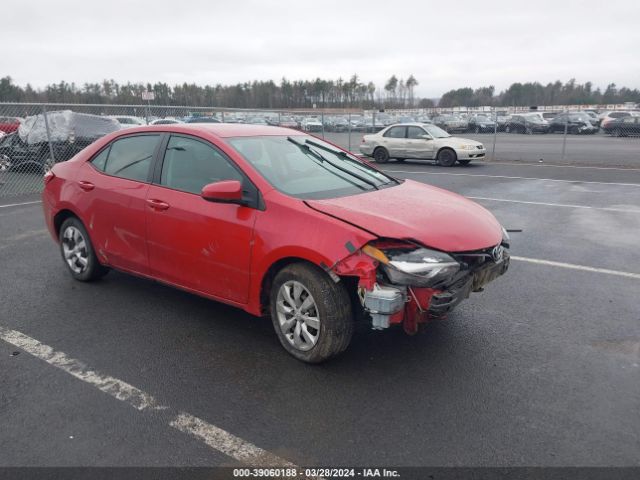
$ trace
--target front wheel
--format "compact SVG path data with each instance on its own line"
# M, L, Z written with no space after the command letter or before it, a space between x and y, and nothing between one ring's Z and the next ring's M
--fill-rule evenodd
M379 147L375 149L374 154L374 159L376 163L387 163L389 159L389 155L388 151L384 148L383 147Z
M454 150L447 148L445 148L438 152L437 159L437 164L447 167L452 167L455 163L457 159L457 156Z
M339 354L346 349L350 342L354 328L350 297L343 282L335 283L326 273L314 265L303 263L294 263L282 269L275 277L270 294L270 307L272 322L279 340L286 351L299 360L309 363L319 363Z
M70 274L77 280L85 282L91 281L101 277L108 273L108 269L99 263L88 234L84 226L80 220L74 217L70 217L64 221L60 229L59 238L61 253Z

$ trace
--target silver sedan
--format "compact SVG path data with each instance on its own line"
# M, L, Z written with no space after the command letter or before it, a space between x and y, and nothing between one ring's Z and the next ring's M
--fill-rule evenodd
M433 125L413 123L391 125L377 133L364 136L360 145L360 152L364 155L372 157L378 163L387 163L391 158L401 161L408 159L430 159L443 166L452 166L457 162L462 165L467 165L473 160L483 159L487 153L482 143L472 140L452 136L437 126Z

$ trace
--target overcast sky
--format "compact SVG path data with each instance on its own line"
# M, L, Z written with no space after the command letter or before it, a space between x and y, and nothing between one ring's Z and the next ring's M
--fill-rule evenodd
M356 72L363 82L373 81L380 88L392 73L403 79L412 73L418 80L417 96L436 97L453 88L495 85L498 91L517 81L591 81L600 88L613 81L619 86L640 87L640 0L470 1L319 0L313 1L206 0L136 1L11 0L2 8L3 44L0 59L0 75L11 75L16 83L38 86L62 80L79 84L110 78L120 81L212 84L274 79L348 78Z

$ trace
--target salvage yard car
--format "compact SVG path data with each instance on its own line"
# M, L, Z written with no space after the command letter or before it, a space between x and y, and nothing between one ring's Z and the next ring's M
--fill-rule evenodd
M599 127L593 123L592 119L588 114L580 112L575 113L564 113L557 116L549 123L549 132L565 132L573 134L595 134L599 129Z
M542 115L538 113L526 113L524 114L518 114L512 115L505 127L505 132L510 133L524 133L528 134L539 133L547 133L549 130L549 123L543 119Z
M486 151L483 144L473 140L455 137L435 125L414 123L395 125L388 127L377 133L363 136L359 149L361 153L366 156L373 157L377 163L385 163L392 159L403 161L407 159L428 159L435 160L436 164L451 167L457 162L462 165L467 165L474 159L479 160L485 157Z
M506 272L509 265L509 236L490 212L462 196L418 182L393 178L337 147L299 131L271 126L218 124L200 125L158 125L118 131L97 141L68 162L58 164L44 177L43 206L47 228L58 243L66 270L78 281L96 280L112 268L172 285L193 293L239 307L254 315L270 315L279 341L289 354L304 362L321 362L347 349L357 320L377 330L401 325L407 333L416 333L418 325L444 316L471 294Z
M109 133L120 130L120 125L117 120L108 117L74 112L68 110L47 112L48 130L43 114L28 117L22 122L17 131L5 137L0 140L0 159L3 169L37 171L47 172L57 162L66 161L99 138ZM50 137L51 143L47 142Z

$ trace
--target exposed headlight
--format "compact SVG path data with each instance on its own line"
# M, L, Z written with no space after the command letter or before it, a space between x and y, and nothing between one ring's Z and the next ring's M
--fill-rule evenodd
M461 145L459 148L463 150L475 150L476 148L476 146L474 145Z
M367 244L363 249L364 253L379 261L383 270L393 284L421 287L433 287L451 280L460 269L460 264L448 254L434 250L423 248L406 249L402 248L394 248L382 250Z
M502 228L502 240L501 244L508 248L510 247L510 237L507 231L503 226Z

